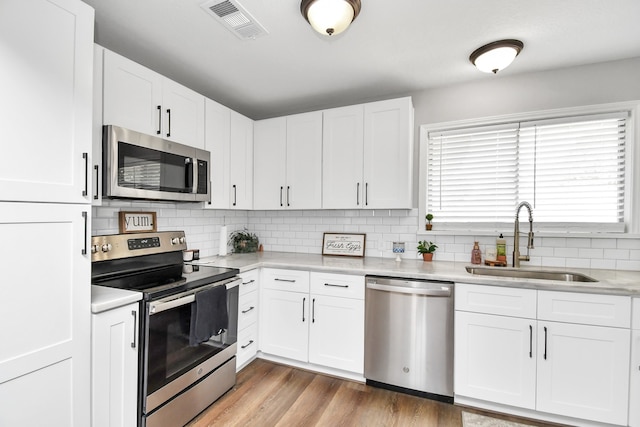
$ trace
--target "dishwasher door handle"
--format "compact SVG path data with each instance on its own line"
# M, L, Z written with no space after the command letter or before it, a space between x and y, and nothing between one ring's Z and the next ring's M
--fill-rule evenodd
M393 286L371 283L366 283L366 288L371 289L392 292L406 294L421 295L435 297L450 297L452 292L450 287L446 286L442 286L438 289L439 288L417 288L407 287Z

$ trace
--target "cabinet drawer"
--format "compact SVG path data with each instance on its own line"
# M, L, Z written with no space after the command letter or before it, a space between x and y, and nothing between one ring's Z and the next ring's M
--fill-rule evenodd
M631 297L621 296L549 291L538 291L538 311L537 315L539 320L558 321L562 322L626 328L630 328L631 306Z
M246 293L240 296L238 316L238 329L241 330L253 323L257 322L258 316L258 291Z
M312 272L310 275L310 288L312 293L322 295L360 299L364 299L365 289L364 276L324 273Z
M633 298L632 301L633 306L632 313L633 311L632 324L632 329L635 329L640 330L640 298Z
M461 283L455 283L455 304L456 310L475 312L508 316L530 318L535 318L536 314L536 290L493 286L477 285Z
M256 322L248 327L240 331L238 335L236 360L236 367L241 367L254 357L256 355L258 348L258 326Z
M309 272L307 271L280 269L263 269L262 286L267 289L271 289L307 293L309 292Z
M258 288L259 270L255 269L249 271L240 273L239 276L241 277L242 281L239 292L241 296Z

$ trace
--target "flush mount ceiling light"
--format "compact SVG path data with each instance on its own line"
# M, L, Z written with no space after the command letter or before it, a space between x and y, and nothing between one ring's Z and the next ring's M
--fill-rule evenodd
M302 0L300 7L301 13L314 29L321 34L330 36L338 34L346 30L359 13L361 8L361 4L360 0Z
M477 49L470 55L469 60L481 71L494 74L510 65L523 48L523 44L520 40L509 39L492 42Z

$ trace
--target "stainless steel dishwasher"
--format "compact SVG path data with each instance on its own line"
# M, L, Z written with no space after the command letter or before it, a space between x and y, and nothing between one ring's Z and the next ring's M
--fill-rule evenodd
M453 282L446 282L371 276L366 276L365 312L365 350L364 375L369 385L392 389L448 402L453 402Z

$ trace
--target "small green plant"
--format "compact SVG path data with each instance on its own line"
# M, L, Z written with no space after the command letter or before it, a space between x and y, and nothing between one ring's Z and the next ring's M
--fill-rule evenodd
M435 252L438 247L436 244L430 241L423 240L418 242L417 251L421 254L427 253L431 253Z
M425 217L427 221L426 228L426 230L431 230L432 228L432 226L431 221L432 221L434 217L433 214L429 213L427 213Z
M243 230L238 230L234 231L230 234L228 242L233 248L233 253L246 253L257 252L259 244L259 240L257 235L253 233L249 233L245 227Z

